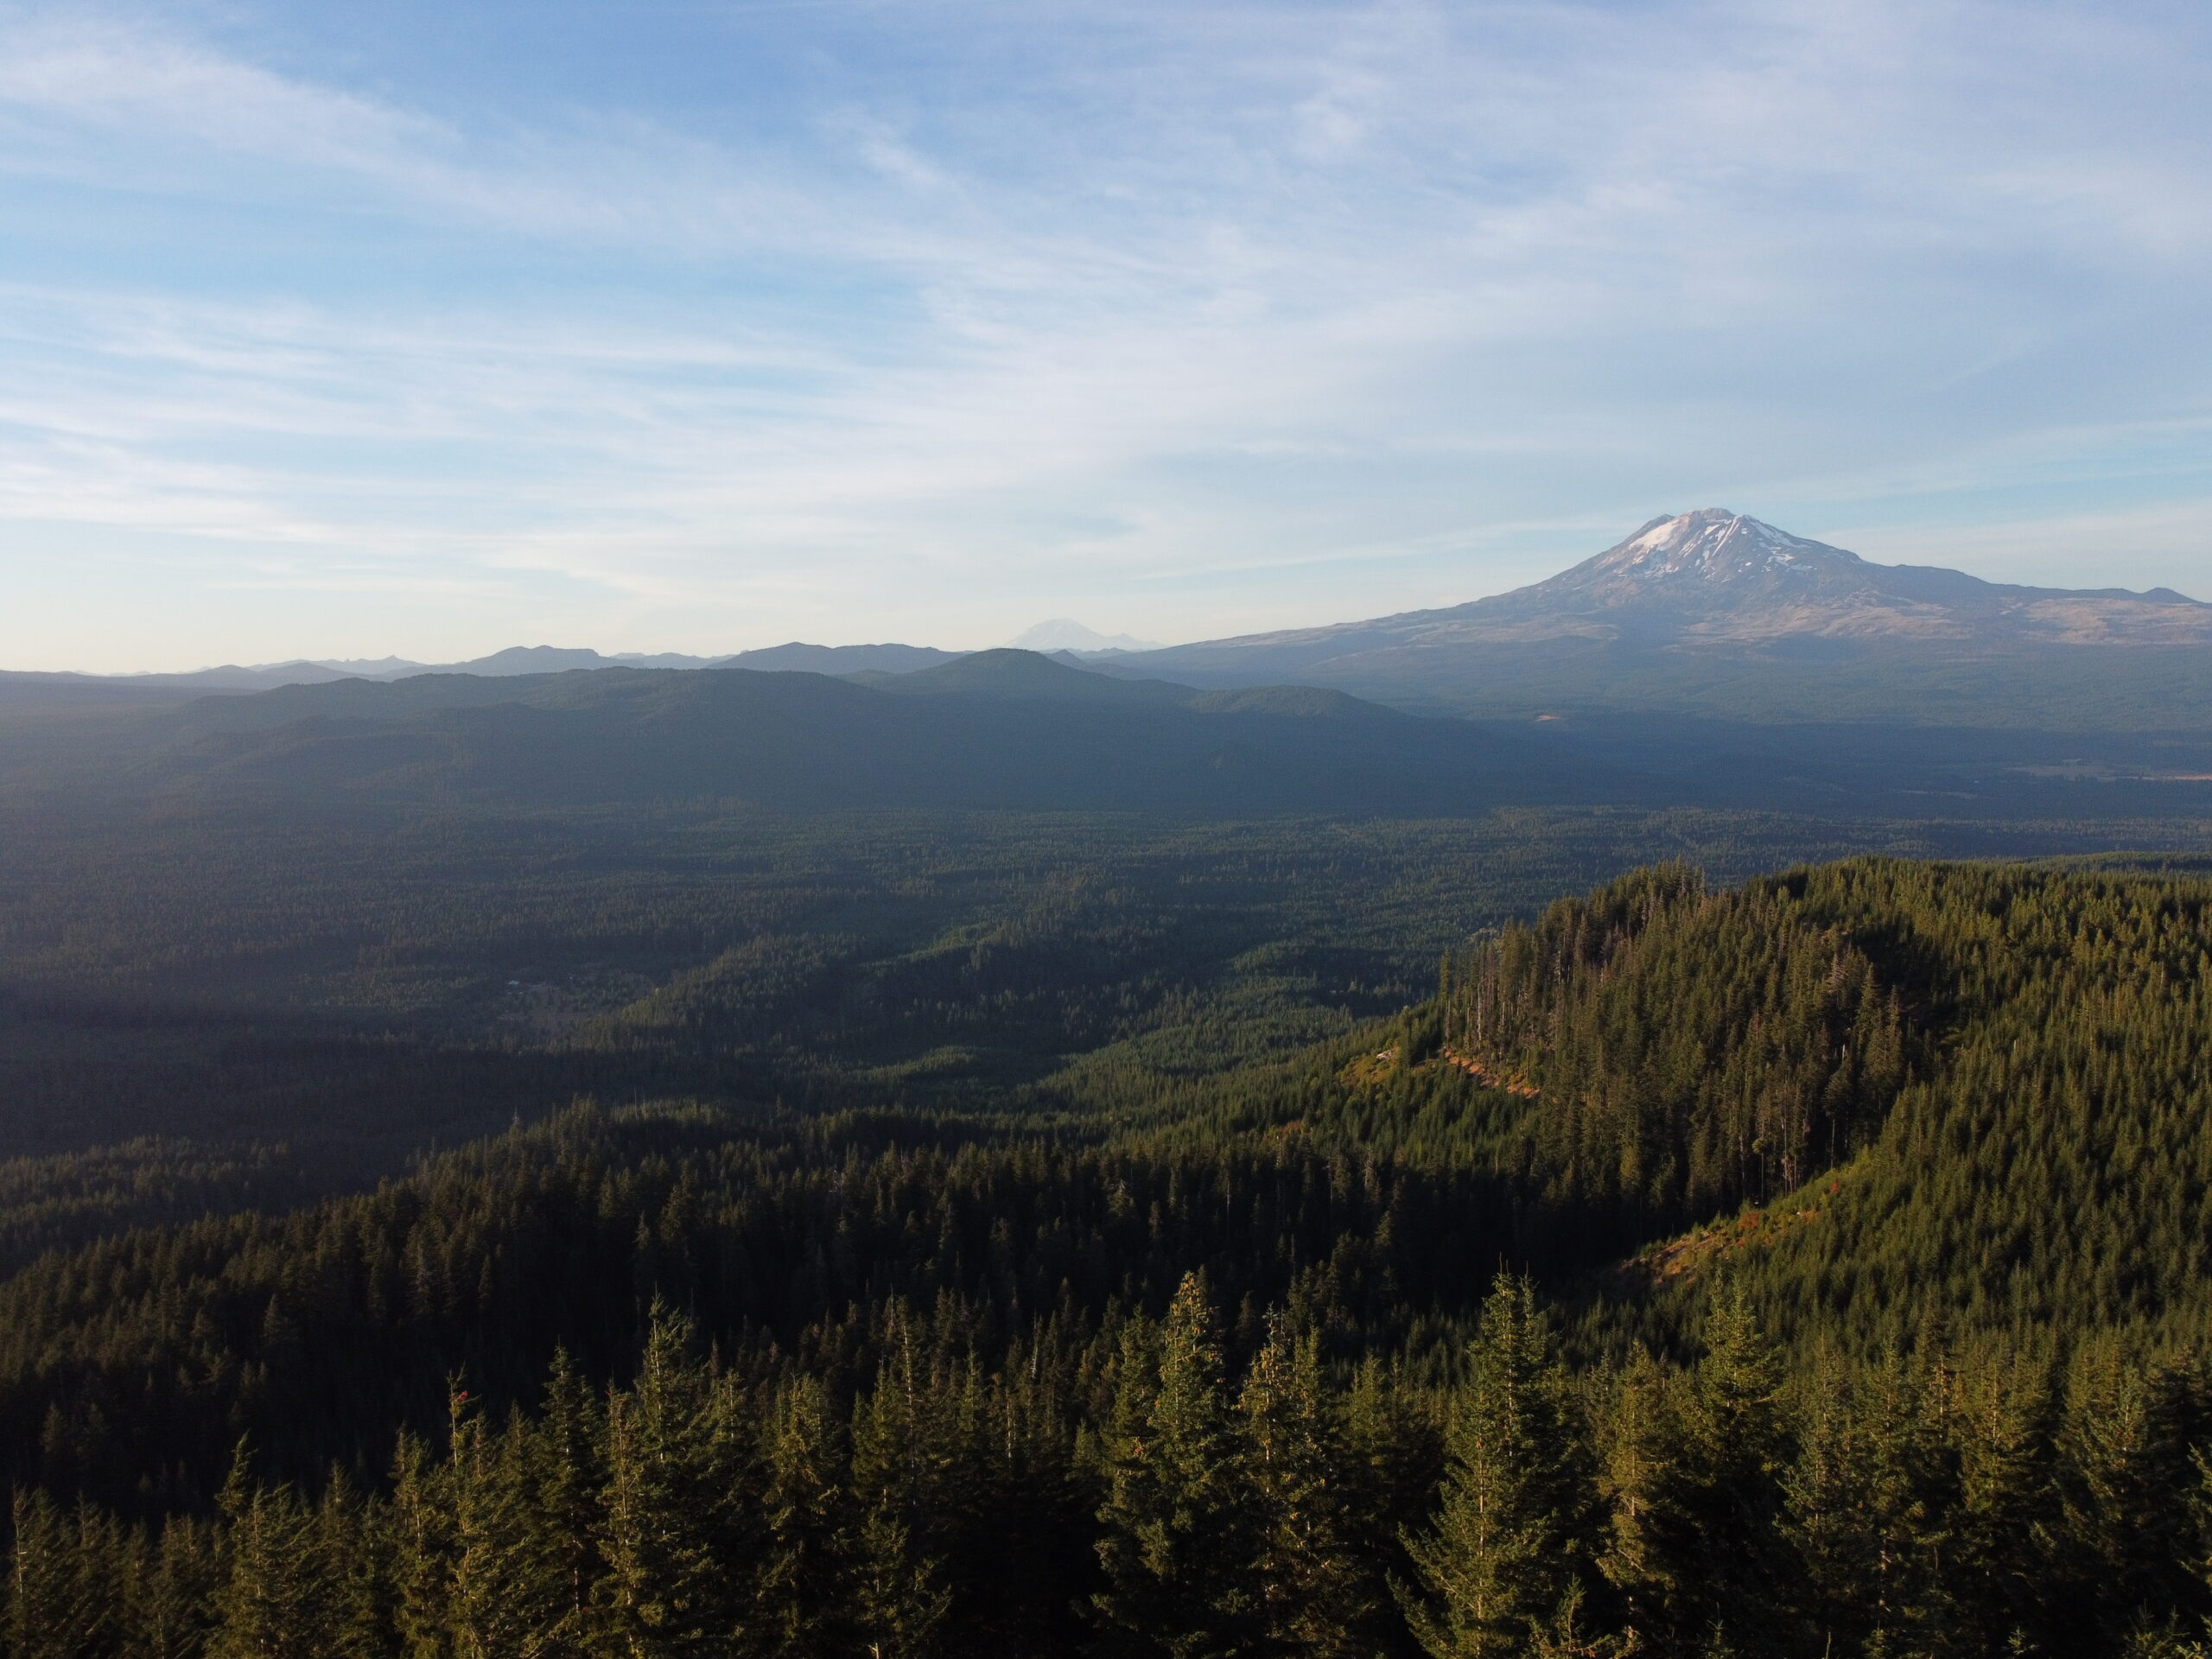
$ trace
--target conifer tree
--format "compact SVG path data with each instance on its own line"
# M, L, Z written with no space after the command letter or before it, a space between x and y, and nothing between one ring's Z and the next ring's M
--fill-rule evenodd
M1399 1587L1401 1601L1415 1636L1436 1659L1499 1659L1521 1653L1562 1617L1573 1618L1590 1551L1593 1497L1586 1453L1566 1408L1564 1383L1529 1283L1501 1276L1485 1306L1470 1359L1471 1376L1452 1417L1442 1503L1430 1530L1407 1538L1420 1588Z
M1947 1377L1939 1369L1892 1352L1863 1376L1852 1376L1831 1357L1825 1357L1811 1392L1798 1456L1786 1480L1787 1528L1816 1600L1808 1611L1823 1640L1878 1653L1939 1651L1958 1640L1962 1615L1954 1576L1946 1571L1958 1520L1958 1472L1945 1419Z
M2196 1535L2190 1507L2196 1474L2190 1455L2190 1377L2181 1364L2144 1367L2108 1339L2086 1344L2069 1366L2057 1471L2069 1559L2064 1564L2096 1622L2094 1629L2071 1631L2073 1640L2115 1639L2139 1621L2144 1608L2175 1606L2193 1599Z
M606 1566L601 1550L605 1476L603 1454L604 1414L587 1382L565 1350L556 1351L549 1375L541 1420L526 1430L509 1431L526 1433L533 1471L535 1569L546 1585L551 1621L543 1634L543 1659L581 1659L593 1649L600 1578Z
M731 1651L741 1633L744 1608L740 1586L747 1554L742 1525L750 1472L732 1416L730 1394L690 1351L694 1333L688 1320L656 1303L636 1385L610 1396L607 1408L604 1541L607 1571L599 1584L606 1619L604 1643L625 1659L703 1659Z
M545 1534L534 1505L527 1458L528 1435L518 1421L495 1436L463 1390L452 1390L446 1481L450 1523L446 1594L452 1659L502 1659L503 1655L543 1654L562 1616L563 1587L545 1558Z
M1162 1651L1179 1659L1203 1659L1243 1651L1252 1638L1259 1611L1252 1578L1251 1516L1243 1498L1241 1463L1226 1394L1220 1343L1203 1277L1196 1272L1185 1276L1156 1338L1133 1328L1123 1355L1097 1551L1109 1584L1093 1603L1103 1625L1128 1651Z
M149 1540L141 1553L143 1564L130 1596L132 1637L137 1659L196 1659L207 1639L217 1580L218 1546L213 1528L187 1516L170 1516L161 1527L157 1541Z
M1783 1368L1739 1285L1715 1296L1706 1321L1705 1349L1683 1396L1685 1507L1695 1549L1681 1633L1708 1643L1717 1637L1754 1652L1780 1643L1791 1570L1780 1546L1781 1483L1789 1456L1782 1401Z
M1681 1396L1684 1381L1639 1348L1613 1383L1605 1427L1601 1489L1608 1509L1608 1525L1599 1567L1621 1599L1627 1628L1640 1648L1664 1656L1693 1651L1706 1596L1697 1522L1699 1474Z
M1406 1579L1414 1570L1404 1541L1425 1524L1433 1509L1445 1459L1442 1428L1431 1391L1409 1386L1398 1369L1389 1370L1372 1354L1357 1368L1342 1402L1343 1477L1347 1489L1348 1534L1368 1586L1382 1586ZM1370 1651L1400 1651L1404 1646L1404 1621L1395 1596L1374 1594L1363 1628L1363 1645Z
M2051 1546L2063 1530L2053 1467L2054 1408L2047 1367L2031 1359L1986 1362L1956 1382L1956 1404L1951 1414L1960 1459L1961 1510L1952 1560L1967 1617L1975 1628L2019 1643L2048 1645L2050 1589L2056 1573Z
M395 1454L391 1497L385 1528L392 1619L405 1659L446 1659L450 1652L451 1618L448 1567L452 1547L452 1512L448 1493L448 1471L432 1463L428 1449L414 1434L402 1433Z
M359 1495L342 1470L334 1467L315 1510L314 1548L321 1560L329 1612L333 1659L385 1659L400 1646L393 1572L391 1529L386 1504Z
M976 1493L955 1490L959 1446L935 1377L920 1376L911 1325L902 1314L897 1320L893 1350L868 1397L855 1403L850 1443L855 1533L845 1553L852 1561L855 1604L862 1643L871 1659L918 1659L932 1651L950 1599L934 1538Z
M1323 1382L1317 1341L1310 1332L1297 1332L1280 1312L1269 1319L1268 1341L1255 1358L1239 1400L1248 1479L1257 1535L1253 1573L1258 1604L1259 1653L1327 1659L1355 1651L1357 1633L1372 1601L1346 1535L1346 1450L1333 1401Z
M7 1634L10 1659L76 1659L77 1655L99 1653L111 1635L115 1614L107 1535L94 1511L82 1505L73 1516L59 1510L44 1492L17 1491L12 1506Z
M227 1569L217 1596L218 1623L208 1649L210 1659L327 1659L339 1647L338 1602L313 1512L289 1485L252 1488L247 1484L245 1451L241 1447L222 1499Z
M760 1650L779 1659L825 1659L853 1650L851 1579L848 1557L847 1492L841 1480L842 1461L825 1390L817 1378L788 1378L778 1389L766 1427L760 1503L765 1524L754 1598Z

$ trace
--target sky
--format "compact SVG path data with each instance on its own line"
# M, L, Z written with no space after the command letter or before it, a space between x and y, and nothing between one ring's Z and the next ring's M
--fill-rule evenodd
M1048 616L1173 642L1451 604L1538 580L1667 512L1724 505L1872 557L2057 586L2212 586L2212 6L2174 3L1821 0L1481 3L509 0L0 3L0 668L115 671L324 657L457 660L518 643L717 654L793 639L990 645Z

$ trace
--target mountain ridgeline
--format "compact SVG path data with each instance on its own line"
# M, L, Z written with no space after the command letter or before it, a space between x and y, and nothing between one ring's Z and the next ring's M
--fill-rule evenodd
M351 679L123 713L21 710L0 723L0 783L9 802L61 812L124 803L330 816L465 807L538 810L612 803L726 801L780 811L904 810L1165 812L1218 819L1287 813L1462 817L1501 806L1696 806L1872 816L1985 818L2184 817L2212 812L2212 739L2201 732L2101 732L1823 721L1794 725L1643 715L1475 721L1416 716L1324 686L1192 687L1007 649L898 673L601 669L543 675L423 675L385 682Z
M1034 628L1019 642L1098 674L1202 688L1325 687L1404 710L1510 721L1540 715L1614 718L1656 713L1757 726L1855 723L2046 732L2082 734L2199 734L2212 689L2212 606L2170 589L2052 589L1991 581L1936 566L1885 565L1722 508L1656 518L1615 545L1541 582L1472 601L1376 618L1164 647L1095 635L1065 619ZM788 671L878 678L926 674L969 654L896 643L829 646L796 642L725 656L645 655L531 645L436 667L401 660L300 662L158 676L0 672L0 716L30 708L112 709L173 705L208 693L249 694L298 683L661 672ZM2212 770L2200 755L2164 754L2168 772Z
M1298 687L1209 690L1086 673L1028 652L976 653L912 673L841 678L808 672L601 671L526 677L442 676L287 687L251 697L208 699L86 738L73 728L58 749L28 740L0 765L19 797L60 800L169 797L213 803L412 804L454 800L550 806L593 802L728 798L786 810L863 808L1164 810L1217 814L1355 809L1461 812L1529 796L1595 798L1605 792L1591 767L1463 724L1418 720L1328 690Z
M1713 888L1679 863L1643 868L1453 951L1434 997L1306 1049L1182 1076L1082 1109L1010 1095L995 1109L778 1110L764 1103L586 1107L424 1161L373 1190L147 1227L48 1252L0 1284L0 1454L17 1487L7 1631L22 1654L1137 1655L2183 1656L2200 1651L2212 1612L2212 880L2191 871L1853 860ZM267 1177L198 1165L203 1191Z

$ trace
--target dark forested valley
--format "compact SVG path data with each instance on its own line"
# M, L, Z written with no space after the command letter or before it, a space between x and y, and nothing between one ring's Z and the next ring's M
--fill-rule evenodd
M655 780L609 793L627 728L594 702L570 751L500 734L548 711L314 715L247 699L69 747L70 721L18 733L0 838L0 1477L10 1487L5 1651L19 1656L2188 1656L2212 1640L2212 865L2202 823L2069 781L2074 812L1837 813L1573 792L1357 800L1410 775L1358 709L1111 692L1197 780L1179 802L864 800L849 770L886 763L922 697L907 687L872 749L786 755L773 775L847 796L765 800ZM1307 726L1224 749L1215 720L1335 722L1340 799L1268 797ZM622 764L715 770L689 747L693 708ZM1128 736L1101 715L1069 777ZM1022 742L1024 715L948 714ZM640 675L586 698L663 696Z

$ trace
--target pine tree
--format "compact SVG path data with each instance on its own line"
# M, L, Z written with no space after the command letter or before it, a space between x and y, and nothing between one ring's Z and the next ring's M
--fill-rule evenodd
M2190 1449L2190 1376L2181 1365L2145 1367L2108 1340L2088 1344L2074 1359L2069 1376L2057 1471L2069 1573L2078 1587L2078 1599L2094 1611L2094 1628L2070 1632L2075 1640L2115 1639L2136 1624L2145 1608L2171 1608L2193 1600L2196 1537L2190 1509L2196 1476Z
M81 1504L74 1515L63 1512L43 1492L18 1491L12 1503L9 1602L7 1611L8 1650L11 1659L72 1659L100 1653L114 1634L113 1567L110 1538L92 1510Z
M780 1659L828 1659L853 1650L851 1575L845 1550L849 1535L841 1457L826 1392L817 1379L795 1376L779 1387L765 1430L761 1504L765 1527L754 1597L761 1651Z
M137 1659L196 1659L207 1643L218 1583L218 1546L213 1528L187 1516L171 1516L161 1526L157 1541L151 1543L132 1599L132 1640Z
M600 1583L608 1650L631 1659L707 1659L734 1649L745 1611L740 1587L746 1559L743 1522L750 1473L733 1420L731 1391L690 1353L693 1333L688 1321L656 1304L636 1387L610 1395L607 1416L607 1479L603 1545L607 1570Z
M1407 1539L1421 1590L1399 1586L1401 1601L1415 1636L1436 1659L1497 1659L1521 1653L1560 1618L1574 1615L1591 1548L1593 1496L1586 1452L1566 1408L1564 1382L1529 1284L1501 1277L1484 1307L1471 1358L1471 1379L1452 1414L1441 1505L1431 1529Z
M1627 1628L1640 1649L1664 1656L1694 1651L1708 1597L1703 1579L1704 1553L1697 1530L1700 1475L1683 1405L1684 1381L1639 1348L1615 1382L1605 1426L1605 1454L1600 1482L1609 1516L1600 1569L1621 1597Z
M448 1471L432 1463L427 1447L413 1434L402 1433L395 1455L391 1496L384 1529L393 1622L406 1659L449 1659L452 1624L448 1566L454 1545Z
M549 1375L541 1420L527 1428L510 1431L526 1434L532 1463L535 1568L548 1586L551 1622L543 1635L543 1659L580 1659L594 1650L600 1580L605 1565L600 1548L606 1477L602 1451L605 1420L590 1388L564 1350L556 1351Z
M246 1455L241 1446L222 1498L228 1569L217 1596L218 1621L208 1650L210 1659L326 1659L338 1650L339 1604L314 1513L289 1486L249 1487Z
M1945 1422L1947 1377L1942 1371L1894 1353L1861 1376L1852 1377L1832 1357L1825 1358L1815 1382L1797 1459L1786 1479L1787 1528L1816 1600L1808 1612L1827 1642L1858 1644L1873 1654L1942 1651L1958 1640L1964 1617L1953 1573L1947 1571L1958 1519L1958 1473Z
M492 1433L464 1391L451 1390L446 1488L449 1506L450 1541L447 1563L446 1598L452 1659L505 1659L505 1655L535 1656L544 1653L563 1614L563 1586L546 1557L546 1536L532 1500L528 1433L518 1421L499 1434Z
M343 1471L334 1467L315 1515L315 1550L321 1558L327 1597L333 1659L385 1659L400 1647L390 1516L385 1503L359 1496Z
M855 1536L843 1553L852 1561L858 1621L868 1659L918 1659L932 1651L950 1604L942 1556L932 1548L932 1538L975 1494L956 1492L952 1478L959 1449L934 1379L919 1375L911 1325L901 1313L896 1322L892 1356L880 1370L870 1396L855 1404L851 1438Z
M2048 1647L2050 1589L2056 1575L2050 1545L2061 1529L2053 1464L2053 1405L2046 1367L2017 1360L1987 1363L1959 1381L1953 1422L1960 1456L1961 1513L1952 1556L1967 1617L1976 1629Z
M1704 1354L1692 1373L1682 1401L1688 1484L1682 1497L1695 1553L1680 1633L1709 1645L1717 1635L1755 1652L1780 1644L1791 1568L1781 1547L1782 1480L1790 1454L1781 1401L1783 1372L1741 1288L1733 1287L1713 1300L1706 1322Z
M1371 1355L1357 1368L1343 1399L1342 1428L1348 1539L1354 1549L1366 1585L1378 1586L1406 1580L1414 1570L1404 1541L1425 1523L1435 1507L1439 1479L1445 1463L1443 1428L1431 1392L1414 1388ZM1373 1595L1360 1640L1365 1651L1398 1651L1403 1648L1404 1622L1395 1596Z
M1126 1347L1109 1452L1108 1496L1097 1516L1102 1530L1097 1550L1109 1585L1093 1602L1103 1625L1128 1650L1161 1650L1180 1659L1204 1659L1244 1651L1252 1640L1260 1609L1252 1576L1252 1516L1243 1498L1240 1452L1230 1414L1219 1339L1202 1276L1185 1276L1156 1339L1134 1327Z
M1255 1359L1239 1399L1246 1468L1256 1518L1257 1553L1254 1564L1261 1637L1256 1651L1268 1655L1329 1656L1351 1653L1372 1600L1346 1535L1346 1451L1333 1400L1324 1387L1317 1342L1310 1332L1294 1332L1287 1315L1278 1313L1269 1319L1268 1340Z

